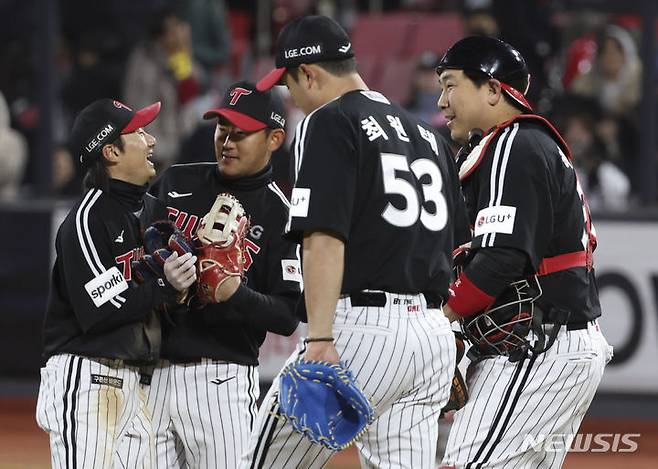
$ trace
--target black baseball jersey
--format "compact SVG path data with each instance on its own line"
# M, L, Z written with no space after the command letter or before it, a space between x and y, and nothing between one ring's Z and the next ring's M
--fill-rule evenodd
M401 293L435 292L446 298L452 263L451 253L455 244L466 241L466 216L453 159L446 141L427 124L421 121L376 91L350 91L309 114L298 126L292 148L296 178L291 200L290 219L287 228L288 236L301 243L302 232L318 230L332 232L346 242L345 264L342 288L343 293L369 289ZM464 226L456 240L454 231L457 226Z
M589 214L584 205L584 198L566 148L557 133L547 121L535 116L516 119L506 124L496 132L489 133L474 151L460 162L460 175L473 232L472 247L476 249L487 248L513 248L527 254L526 276L538 271L542 259L586 250L590 241ZM596 283L593 270L589 272L585 267L575 267L540 277L543 293L538 303L548 311L551 306L571 311L569 322L577 322L596 318L601 314Z
M271 180L272 170L271 165L258 174L237 180L230 180L222 177L215 162L172 165L151 188L151 193L166 202L170 218L187 236L194 236L201 220L210 210L218 194L228 192L240 201L251 222L251 228L245 240L245 255L246 287L265 295L274 295L294 300L290 308L290 316L295 315L293 306L300 293L301 274L296 244L282 239L283 229L288 216L289 202L276 184ZM266 328L250 317L250 312L234 307L232 299L227 302L181 312L173 316L173 324L163 324L163 336L162 357L178 362L187 362L205 358L223 360L244 365L258 365L258 349L266 336Z
M160 344L160 324L153 309L175 298L175 292L169 284L153 282L137 285L131 278L131 261L138 259L144 254L141 231L151 222L166 217L166 210L163 204L153 197L145 194L147 188L113 180L108 193L100 189L91 189L74 206L58 230L56 240L56 260L53 268L49 300L44 326L44 354L46 358L59 353L70 353L90 357L116 358L141 362L149 362L158 359Z

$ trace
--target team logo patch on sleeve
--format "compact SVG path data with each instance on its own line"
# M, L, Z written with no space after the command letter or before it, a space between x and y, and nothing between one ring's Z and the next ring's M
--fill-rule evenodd
M290 211L290 217L307 217L308 215L309 204L311 189L309 188L299 188L295 187L292 192L290 204L291 204Z
M516 207L510 206L501 206L486 207L479 211L476 218L474 230L475 237L489 233L495 233L512 234L513 232L516 211Z
M85 288L96 307L99 307L119 294L128 289L128 285L124 277L115 265L113 267L94 278L85 284Z
M282 269L282 276L283 280L294 281L300 283L302 282L302 276L301 271L300 264L299 260L295 259L281 259Z

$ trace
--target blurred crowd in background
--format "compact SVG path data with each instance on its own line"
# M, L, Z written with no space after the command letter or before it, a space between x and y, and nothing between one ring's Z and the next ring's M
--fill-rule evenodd
M607 14L562 9L558 0L383 0L377 1L337 0L315 1L295 0L248 1L228 0L117 0L102 2L59 0L57 9L56 92L52 185L55 197L68 198L81 193L81 166L67 146L68 131L77 112L95 99L114 96L135 108L162 100L162 112L149 131L157 137L156 158L160 169L179 162L212 161L214 124L201 120L202 113L216 104L229 84L242 78L257 80L273 63L271 53L277 33L288 20L304 14L326 14L334 17L351 33L361 74L372 89L378 89L448 135L436 104L440 93L434 67L449 44L466 35L490 35L508 41L524 54L532 74L529 97L537 112L552 119L572 149L575 162L593 210L618 211L655 205L656 200L641 200L637 188L640 122L638 109L642 98L642 66L656 67L658 63L642 64L638 50L642 32L638 15ZM37 81L40 72L33 45L39 3L21 0L0 0L0 201L33 198L37 160L36 145L40 116ZM276 179L289 189L287 149L274 156ZM285 95L289 110L287 130L289 142L302 115ZM384 14L368 13L374 3Z

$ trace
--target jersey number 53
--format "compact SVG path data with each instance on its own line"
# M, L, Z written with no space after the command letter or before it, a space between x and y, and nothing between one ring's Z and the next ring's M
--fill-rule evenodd
M432 160L423 158L416 160L409 164L406 156L392 153L381 153L381 159L384 190L386 194L396 194L402 196L405 200L405 209L399 209L388 202L381 216L389 223L398 227L408 227L414 225L419 218L424 227L431 231L440 231L446 226L448 217L446 200L442 192L443 182L441 173L437 165ZM398 176L398 172L411 172L419 182L426 175L429 183L422 183L422 202L415 186L407 180ZM427 205L430 201L434 206L433 212L427 211Z

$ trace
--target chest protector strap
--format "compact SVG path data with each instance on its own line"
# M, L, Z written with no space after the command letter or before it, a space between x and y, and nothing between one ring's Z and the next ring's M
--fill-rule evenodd
M541 276L576 267L586 267L589 273L593 266L593 252L596 248L597 242L595 230L592 224L589 206L574 169L577 183L577 189L583 204L583 212L585 220L585 228L588 240L586 248L580 251L562 254L542 259L537 274ZM571 152L563 138L550 122L541 116L530 114L522 114L498 125L491 130L463 160L457 162L459 166L459 175L460 181L467 179L475 170L484 157L491 142L495 140L499 133L514 122L525 121L537 122L543 125L553 137L568 160L572 165L572 157Z

